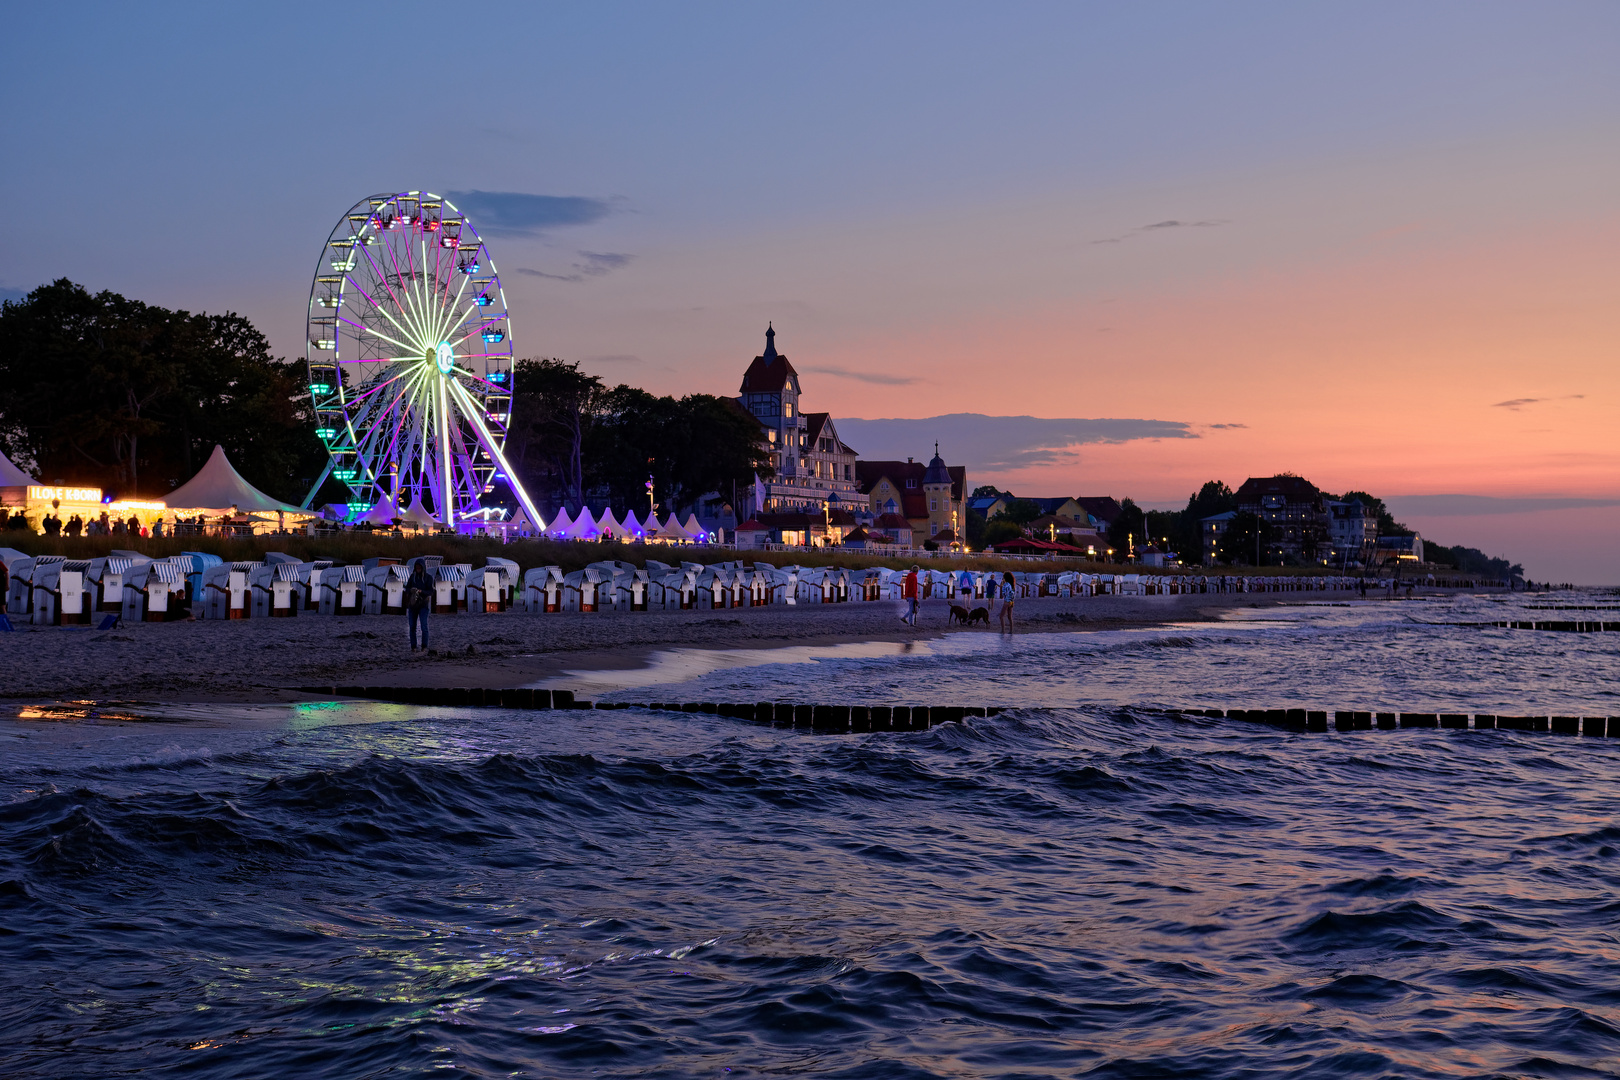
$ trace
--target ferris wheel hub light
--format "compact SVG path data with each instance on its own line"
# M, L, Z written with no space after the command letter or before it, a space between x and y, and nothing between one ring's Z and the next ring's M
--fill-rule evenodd
M454 354L453 349L449 342L440 342L436 348L435 357L436 364L441 373L449 375L454 365Z

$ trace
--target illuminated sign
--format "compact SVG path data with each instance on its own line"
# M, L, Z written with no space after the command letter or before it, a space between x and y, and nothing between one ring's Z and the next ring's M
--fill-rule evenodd
M28 485L26 497L31 502L48 502L54 500L64 502L87 503L99 503L102 498L102 490L97 488L64 487L39 485Z

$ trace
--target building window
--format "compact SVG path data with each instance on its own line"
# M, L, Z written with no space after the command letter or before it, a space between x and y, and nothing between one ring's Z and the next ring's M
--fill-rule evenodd
M930 498L930 512L937 511L938 507L937 503L937 499Z
M784 403L783 409L785 417L791 417L794 415L793 411L794 407L792 403Z
M907 479L906 484L907 489L915 489L917 485L917 481L914 479Z
M937 535L939 528L938 523L934 522L930 522L930 535Z

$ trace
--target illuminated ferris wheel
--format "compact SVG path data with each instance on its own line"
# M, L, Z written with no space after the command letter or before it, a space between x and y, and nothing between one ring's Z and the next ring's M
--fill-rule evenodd
M511 327L501 283L484 241L463 214L439 196L415 191L361 199L338 223L325 244L311 290L308 320L308 376L319 436L328 449L329 464L310 495L331 475L350 488L349 518L428 517L447 529L474 516L498 479L507 483L536 528L544 523L501 453L511 415L513 364Z

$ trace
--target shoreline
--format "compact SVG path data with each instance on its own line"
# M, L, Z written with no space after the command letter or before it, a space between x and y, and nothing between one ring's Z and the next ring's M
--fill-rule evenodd
M328 699L299 687L342 685L505 688L554 681L566 673L646 668L654 653L682 649L759 650L932 640L952 633L999 634L997 627L950 627L947 600L924 600L917 629L897 625L901 604L888 601L710 610L433 616L429 628L437 655L409 654L403 616L357 616L138 624L99 635L88 627L44 628L0 638L9 670L0 700L22 704L85 700L160 699L167 702L263 704ZM1015 633L1081 632L1152 628L1178 623L1219 622L1235 611L1315 604L1364 603L1347 592L1025 599L1016 607ZM1423 595L1450 595L1455 591L1433 589ZM1370 598L1365 603L1404 603Z

